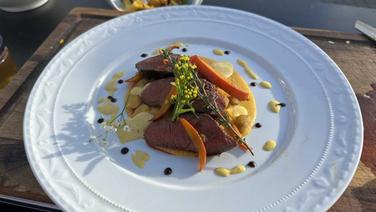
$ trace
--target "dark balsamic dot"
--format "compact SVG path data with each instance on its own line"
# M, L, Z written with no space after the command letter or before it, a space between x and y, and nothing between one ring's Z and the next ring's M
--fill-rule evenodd
M225 50L224 53L224 54L229 55L230 53L230 51L229 50Z
M252 86L256 86L256 82L251 82L250 85Z
M118 100L116 98L112 98L109 100L113 103L114 103Z
M104 119L103 118L99 118L97 121L98 124L99 122L99 124L104 122Z
M165 175L170 175L172 173L172 169L169 167L165 169L164 172Z
M119 79L118 82L119 84L123 84L121 83L125 82L121 79Z
M148 56L148 54L144 53L143 52L140 56L144 58Z
M278 105L282 107L285 107L287 105L284 103L279 103Z
M187 49L186 48L182 48L182 52L187 52Z
M106 97L110 100L114 98L111 96Z
M259 123L256 123L254 126L257 128L261 128L263 126Z
M121 154L125 155L126 154L130 151L129 150L127 147L125 147L121 149Z
M255 168L256 167L256 163L254 161L250 161L247 165L252 168Z

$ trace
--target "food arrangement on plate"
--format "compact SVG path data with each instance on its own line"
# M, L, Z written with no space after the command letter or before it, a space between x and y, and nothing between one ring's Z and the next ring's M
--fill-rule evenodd
M157 7L168 6L182 5L186 2L182 0L150 0L146 1L142 0L123 0L124 7L125 11L130 12L141 10L155 8Z
M189 156L198 158L198 170L202 171L205 167L206 161L208 156L218 155L231 149L237 147L243 150L245 154L253 155L252 147L245 141L245 136L249 134L253 126L259 128L261 124L254 124L256 116L256 104L254 96L248 84L234 68L232 63L225 61L219 61L198 55L190 55L173 53L178 50L184 53L188 49L182 48L184 44L178 42L163 49L159 49L150 57L145 53L141 55L144 59L134 64L138 72L132 77L123 81L123 72L116 73L104 88L108 93L109 97L100 99L97 109L102 115L111 117L106 120L102 117L98 119L98 123L107 128L113 129L122 143L130 142L137 139L144 138L146 143L155 150L177 156ZM124 97L124 105L122 109L116 104L116 100L112 95L122 83L128 83L128 89ZM145 163L150 157L148 153L138 150L132 157L134 164L140 168L144 167ZM221 176L227 176L233 173L245 172L245 165L239 165L230 170L219 167L214 172ZM252 79L259 79L245 61L238 59L237 62ZM270 110L277 113L285 104L272 99L269 104ZM268 140L264 146L264 150L269 151L273 150L276 145L275 140ZM221 55L230 54L230 52L214 49L212 54ZM272 87L271 83L262 80L260 86L267 89ZM251 161L248 166L254 167L255 163ZM129 150L125 148L122 153L126 154ZM126 113L129 118L124 118Z

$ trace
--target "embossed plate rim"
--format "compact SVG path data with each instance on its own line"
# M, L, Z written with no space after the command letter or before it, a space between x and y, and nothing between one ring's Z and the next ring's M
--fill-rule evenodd
M358 141L362 141L362 131L360 110L352 90L343 74L330 58L316 46L309 41L290 29L281 25L277 24L273 21L262 17L247 13L230 9L211 7L199 7L184 6L177 8L163 8L152 11L148 11L136 13L121 17L108 22L92 29L82 35L69 44L54 58L46 68L46 70L56 68L56 65L62 65L57 63L57 60L63 58L68 48L76 48L79 44L79 41L84 41L80 45L90 45L85 43L86 39L96 32L103 30L111 34L112 26L115 26L125 20L130 19L136 22L143 14L162 12L175 12L184 9L194 12L210 11L227 12L230 14L237 14L251 18L257 18L271 24L280 26L281 30L289 33L293 32L297 38L300 38L299 42L304 41L306 45L313 47L322 59L327 61L331 67L328 69L333 69L344 85L345 85L346 91L351 97L353 109L357 116L359 125L356 132L356 139L358 142L354 151L357 150L354 154L355 158L352 159L347 171L349 172L350 176L346 176L345 182L342 182L338 187L340 191L335 191L328 194L321 201L321 209L325 208L326 209L338 198L348 184L355 171L355 168L359 160L362 143ZM44 188L57 203L67 210L69 205L65 202L63 198L57 196L53 189L51 187L50 183L44 175L43 170L38 165L33 151L37 147L33 147L30 143L31 140L30 133L35 133L31 130L33 126L29 125L32 108L33 110L32 100L36 98L35 95L41 85L42 78L46 78L47 73L52 74L44 70L33 89L29 99L25 114L24 130L25 140L25 147L27 151L27 155L33 170L39 181ZM281 199L281 201L274 203L260 210L270 209L276 206L285 200L291 197L286 195L286 199ZM81 202L80 197L76 197L78 203L85 206L95 204L92 202ZM318 180L318 184L325 185L325 182ZM70 66L72 61L67 61L66 64ZM115 205L108 204L112 207L120 209ZM285 209L293 210L292 206ZM70 187L67 185L63 185L68 188L75 189ZM104 201L103 198L99 198L99 201ZM44 151L50 151L47 147ZM48 76L52 79L56 78L50 76ZM45 143L46 146L51 144ZM112 29L116 32L116 28ZM70 211L74 208L69 208ZM51 172L54 170L47 170ZM128 210L126 208L121 209ZM53 160L50 161L52 164Z

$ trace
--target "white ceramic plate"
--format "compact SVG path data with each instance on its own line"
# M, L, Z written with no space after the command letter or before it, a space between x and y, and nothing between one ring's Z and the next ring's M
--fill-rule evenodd
M39 182L56 204L66 211L264 211L322 211L327 209L337 200L351 180L358 163L362 146L362 123L359 107L354 94L346 78L334 62L321 50L307 39L289 28L270 20L253 14L226 8L183 6L143 11L116 18L90 30L70 43L49 63L32 90L25 114L24 130L25 146L30 164ZM236 149L208 160L206 171L196 173L197 159L176 157L152 150L142 140L123 145L113 136L108 150L103 151L94 143L88 142L90 137L102 132L95 122L99 116L95 111L97 99L105 94L102 87L117 71L124 71L127 78L135 73L134 64L141 59L140 53L150 53L155 49L176 41L187 43L188 54L200 54L220 60L235 62L238 58L246 60L262 80L269 80L273 85L272 90L252 87L257 103L257 120L264 127L254 130L246 139L255 149L255 156L251 157ZM229 167L239 164L245 164L251 160L256 160L257 168L248 170L244 173L225 178L214 175L213 168L220 166ZM143 170L133 165L129 156L138 149L148 152L152 157ZM266 104L272 99L277 99L288 104L279 114L271 113ZM266 152L261 149L267 139L277 139L278 147L272 152ZM230 55L217 56L212 53L214 47L232 51ZM170 166L173 170L172 176L164 176L162 170ZM131 151L126 155L120 155L120 149L126 145ZM115 96L121 100L126 87L121 87ZM234 65L247 81L252 82L239 66Z

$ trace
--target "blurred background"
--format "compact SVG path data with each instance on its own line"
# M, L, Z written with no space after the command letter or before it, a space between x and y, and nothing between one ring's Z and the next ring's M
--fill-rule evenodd
M306 27L311 28L328 29L338 31L354 33L358 33L354 27L354 23L358 19L372 25L376 25L376 0L269 0L204 0L202 4L234 8L247 11L265 16L289 26ZM90 7L112 9L106 0L50 0L44 5L34 10L24 12L14 13L5 12L0 10L0 31L16 62L19 67L26 61L49 34L71 9L78 6L83 7Z

